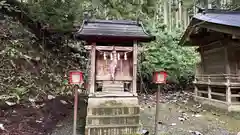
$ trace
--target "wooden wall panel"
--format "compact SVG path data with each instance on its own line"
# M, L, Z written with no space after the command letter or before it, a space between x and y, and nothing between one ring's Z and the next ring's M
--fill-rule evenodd
M225 56L224 49L222 48L220 48L215 51L207 52L208 51L203 52L203 56L205 68L205 74L221 74L225 73L224 56Z

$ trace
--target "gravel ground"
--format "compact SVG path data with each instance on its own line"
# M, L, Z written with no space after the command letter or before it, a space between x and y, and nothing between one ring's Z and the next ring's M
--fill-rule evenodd
M182 110L177 107L173 104L161 104L160 107L161 105L159 112L159 123L158 125L159 135L194 135L193 131L202 133L204 135L237 135L237 132L231 132L225 128L224 127L224 123L219 116L215 116L211 115L207 112L201 114L193 115L193 113L189 112L186 110ZM155 110L147 107L145 107L141 109L144 109L141 114L141 119L143 124L143 128L147 129L153 133L153 131L151 131L155 128L153 127L155 119L154 120ZM188 118L184 121L182 116L182 115L184 111L185 117L187 114ZM231 119L233 118L228 118L228 121L235 121ZM240 124L239 126L239 132L240 130ZM183 121L179 121L182 119Z
M159 135L199 135L196 133L201 133L203 135L236 135L240 130L240 120L230 116L224 115L220 115L222 114L217 115L217 112L213 112L205 108L200 105L188 104L190 102L188 98L180 96L177 94L170 96L162 96L161 100L159 114L160 112L159 119L158 129L159 131ZM150 96L152 97L147 97L147 99L142 97L140 98L141 106L141 121L143 125L143 129L148 129L153 135L154 123L155 108L154 101L154 96ZM72 135L72 117L70 117L65 120L58 125L62 127L58 127L51 135ZM185 103L180 105L179 102Z

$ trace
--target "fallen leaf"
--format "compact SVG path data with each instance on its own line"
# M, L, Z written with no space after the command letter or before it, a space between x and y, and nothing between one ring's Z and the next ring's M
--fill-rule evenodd
M178 117L178 120L181 121L185 121L185 118L181 117Z
M203 115L199 114L195 114L194 116L194 114L191 116L196 117L201 117Z
M16 105L16 103L7 101L5 103L10 106L12 106Z
M30 98L29 99L30 102L35 102L37 100Z
M62 100L60 100L61 103L66 105L67 104L68 104L66 101Z
M35 121L38 123L42 123L42 121L38 120Z
M56 127L62 127L64 125L60 124L57 124Z
M1 122L0 125L0 129L4 131L6 130L4 127L4 126Z
M194 135L203 135L201 132L197 131L189 131Z
M54 98L56 97L52 95L48 95L48 100L56 99Z

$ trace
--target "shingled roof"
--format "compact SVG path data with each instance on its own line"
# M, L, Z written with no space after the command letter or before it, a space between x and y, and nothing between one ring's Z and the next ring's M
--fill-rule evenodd
M76 34L75 33L75 38L79 40L83 40L93 42L135 42L133 41L142 42L149 42L155 40L155 37L149 34L144 30L143 26L140 22L136 21L116 20L84 20L82 26Z
M240 12L238 11L233 11L215 10L208 10L208 11L196 14L192 19L181 40L179 44L182 45L189 45L187 39L188 41L189 35L198 27L203 28L207 28L216 31L229 34L236 34L236 33L240 35ZM210 26L211 24L211 27L207 27Z

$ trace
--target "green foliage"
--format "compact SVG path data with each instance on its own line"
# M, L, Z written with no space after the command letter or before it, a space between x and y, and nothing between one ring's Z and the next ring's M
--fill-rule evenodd
M30 15L33 19L45 24L46 27L58 30L63 30L63 31L67 30L72 29L77 13L78 15L79 9L79 1L77 0L38 0L37 2L29 3L28 4Z
M103 19L130 19L135 20L139 17L141 19L147 28L147 30L157 37L157 41L147 44L143 44L144 50L141 55L143 60L139 60L139 65L140 69L139 74L141 76L146 80L151 80L152 71L159 69L166 69L170 75L169 80L176 82L185 80L184 83L189 82L188 79L189 75L193 75L194 66L198 59L198 57L194 51L194 48L184 48L178 45L180 34L184 31L176 30L172 32L168 32L162 22L163 18L161 14L158 9L160 4L162 4L160 0L131 0L127 1L123 0L84 0L79 3L75 0L56 1L50 0L41 0L36 3L30 4L31 14L36 20L46 23L51 27L59 29L65 29L70 28L73 24L73 22L81 22L83 12L86 11L92 15L92 18Z
M141 68L141 75L145 78L151 79L152 73L153 71L161 69L165 69L168 73L169 75L168 80L172 82L183 84L189 84L191 81L191 76L193 76L194 72L194 68L195 64L199 61L199 58L196 52L195 53L195 48L180 47L178 44L181 37L181 34L183 31L177 29L172 32L167 31L164 26L161 22L155 22L151 20L150 20L146 22L149 22L147 26L148 26L149 31L155 35L157 40L156 41L149 44L144 45L144 50L142 53L143 59L139 61L139 64Z
M160 0L89 0L39 0L35 2L32 1L22 5L28 7L29 11L29 16L33 19L37 21L42 23L46 28L61 31L66 31L73 28L74 23L82 22L83 14L86 11L91 14L91 18L104 19L126 19L137 20L138 17L144 24L147 30L148 31L157 37L156 41L146 44L142 44L144 51L140 54L143 58L139 60L139 76L143 77L143 80L151 81L152 71L159 69L166 69L170 75L169 80L174 82L187 84L185 83L189 82L189 76L193 75L194 64L198 61L198 57L193 48L184 48L178 45L182 31L178 29L174 30L171 32L167 31L166 27L163 23L163 18L162 14L159 9L160 5L162 4ZM88 65L87 60L88 57L80 45L79 48L81 53L79 55L73 54L71 57L81 58L81 70L84 66L86 67ZM9 50L10 54L14 56L18 53L13 50Z

